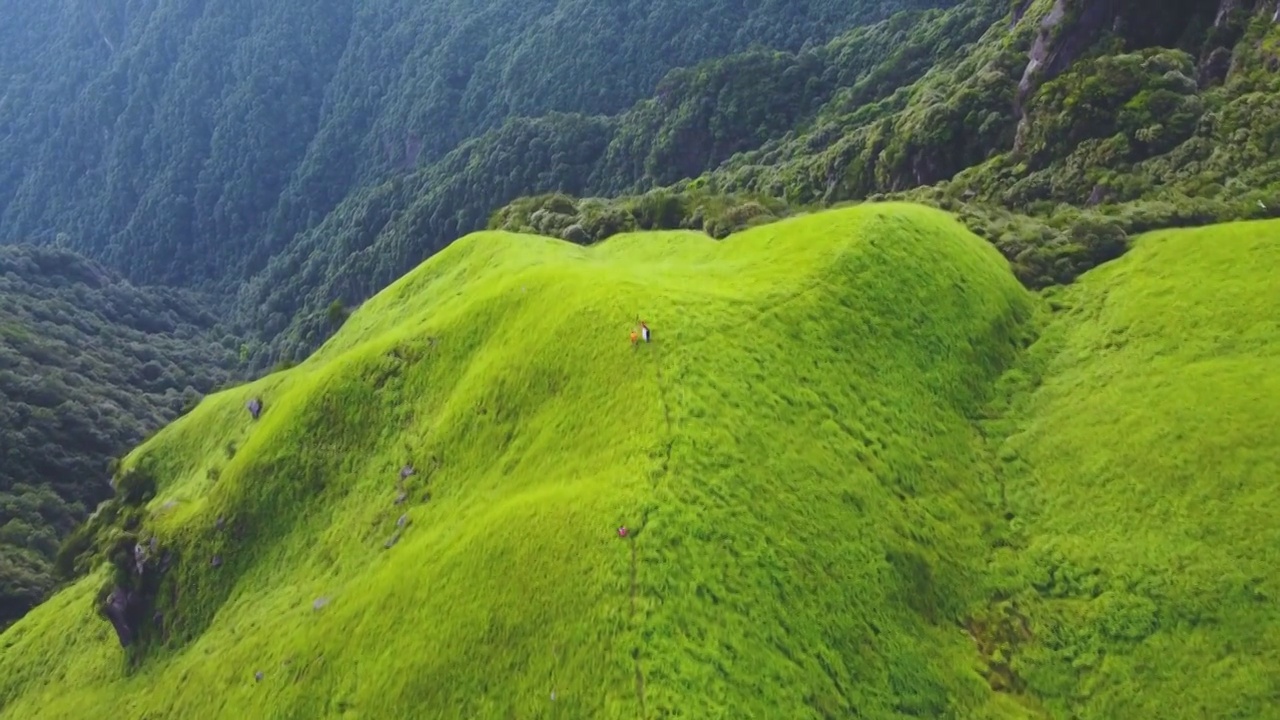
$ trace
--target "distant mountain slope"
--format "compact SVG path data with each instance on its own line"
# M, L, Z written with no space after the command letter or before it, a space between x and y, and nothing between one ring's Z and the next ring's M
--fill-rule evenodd
M571 113L513 120L460 146L434 165L352 195L322 223L281 250L245 288L235 316L254 341L255 364L266 367L282 356L303 357L330 334L326 308L335 300L356 304L463 233L482 226L500 203L515 202L491 227L545 233L587 243L632 228L698 228L718 236L776 216L870 198L920 201L959 213L971 229L998 246L1028 287L1062 283L1124 252L1126 237L1153 229L1280 215L1279 106L1280 29L1273 0L1192 0L1159 13L1138 1L972 0L944 10L899 15L795 52L745 52L674 70L659 83L654 96L611 118ZM526 197L549 193L620 199L609 207L564 212L561 198L533 223L527 217L543 207ZM665 200L633 197L660 188Z
M224 383L236 360L235 351L216 344L211 334L214 317L194 299L176 291L135 288L99 266L65 250L0 245L0 451L0 627L19 617L48 593L55 581L53 564L60 541L102 501L111 496L109 463L196 401L200 394Z
M63 233L71 247L114 266L135 282L234 287L260 268L299 232L315 227L349 192L437 159L464 141L513 117L560 111L616 114L650 93L668 70L759 46L794 49L905 8L934 6L949 0L737 1L463 0L324 0L302 3L219 0L113 0L106 2L2 0L0 9L0 153L0 239L48 241Z
M0 707L8 718L78 717L123 708L150 716L577 717L748 714L775 717L993 715L1008 704L971 671L977 656L960 624L970 608L984 603L984 528L995 521L979 437L970 421L1015 353L1032 302L993 249L941 213L911 206L871 206L787 221L718 242L687 232L619 236L592 250L545 238L488 232L461 239L371 300L318 353L296 367L208 398L129 457L122 488L152 476L159 487L137 530L96 525L116 570L99 569L0 636ZM93 607L102 599L118 608L134 670L122 665L117 635ZM654 340L633 348L626 337L638 315L649 322ZM265 406L255 423L244 408L256 396ZM134 608L120 599L127 589L140 593Z
M700 199L653 218L606 212L580 242L635 228L685 227L723 234L773 216L869 198L918 201L960 213L971 229L997 245L1030 287L1062 283L1124 251L1125 236L1161 228L1280 214L1280 50L1280 7L1275 0L1018 0L686 4L579 1L503 3L326 0L301 7L173 0L87 5L65 1L32 5L7 0L0 8L19 21L0 28L0 70L7 83L0 102L0 231L15 240L63 241L136 278L217 289L237 300L228 317L257 370L306 356L332 333L331 305L355 306L459 236L480 228L506 203L549 192L614 198L664 188L671 195L717 196L717 218Z
M816 111L857 83L864 101L882 100L978 38L1008 9L1004 0L974 0L944 12L902 13L885 22L851 31L826 44L814 43L797 53L757 49L674 70L660 81L653 96L612 117L563 112L512 120L465 143L435 163L351 195L320 223L281 249L243 289L234 316L243 332L254 340L254 363L263 368L283 357L301 358L317 347L330 333L326 309L333 300L356 305L461 235L483 227L496 208L525 194L554 190L575 194L608 195L637 191L702 173L743 152L806 126Z
M654 216L651 199L626 197L601 210L598 203L572 208L554 195L538 230L558 235L576 224L590 241L636 226L697 228L720 234L760 219L762 204L772 216L866 199L911 200L957 212L970 228L998 246L1028 287L1067 283L1081 273L1124 252L1126 236L1155 229L1280 216L1280 8L1274 0L1193 0L1159 11L1137 0L1037 0L1002 6L976 33L958 21L979 3L961 5L882 46L876 63L845 77L796 129L737 154L690 181L673 183L662 189L668 211ZM530 217L544 207L541 199L524 197L497 214L491 226L514 230L537 225ZM867 31L854 31L827 45L837 48Z

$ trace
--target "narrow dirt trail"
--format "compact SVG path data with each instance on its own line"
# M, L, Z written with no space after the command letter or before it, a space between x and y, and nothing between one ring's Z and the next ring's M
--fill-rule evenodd
M656 350L660 345L655 343L650 346L655 348L657 356L654 361L654 369L659 399L662 407L665 430L665 440L658 473L653 476L651 482L654 489L668 475L674 439L670 404L667 397L668 391L662 367L662 356ZM639 593L638 580L638 553L636 542L640 533L631 536L630 551L630 620L633 626L636 622L637 602ZM647 711L645 695L645 680L640 658L640 651L638 647L633 651L633 658L636 692L641 718L647 718ZM638 530L642 531L647 520L647 510Z

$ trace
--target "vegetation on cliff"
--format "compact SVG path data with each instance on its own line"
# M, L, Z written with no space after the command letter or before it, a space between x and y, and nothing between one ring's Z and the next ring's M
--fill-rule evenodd
M589 242L635 227L697 227L717 236L791 212L868 199L906 199L956 212L972 230L997 245L1029 287L1068 283L1083 271L1123 254L1129 236L1156 229L1280 215L1280 31L1270 4L1237 3L1217 18L1217 2L1191 3L1186 12L1164 14L1163 31L1150 33L1141 22L1119 23L1086 0L1077 0L1074 14L1058 15L1052 2L1021 3L1016 22L973 13L972 23L985 22L982 38L955 32L960 20L983 4L965 4L910 27L909 37L918 45L893 43L902 54L875 52L876 69L852 75L852 87L838 91L791 132L672 185L623 198L578 200L556 192L521 198L492 216L489 227L535 230ZM919 78L912 77L914 48L942 48ZM1055 59L1038 73L1028 70L1033 57ZM1123 19L1136 15L1121 2L1111 9ZM1050 52L1065 36L1070 57ZM874 34L882 26L846 35ZM656 215L649 209L657 202L665 209Z

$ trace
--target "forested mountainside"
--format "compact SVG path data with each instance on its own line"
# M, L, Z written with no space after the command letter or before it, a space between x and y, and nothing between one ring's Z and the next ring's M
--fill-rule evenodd
M55 238L142 281L218 287L239 297L230 320L250 342L250 363L260 369L313 350L333 330L334 309L356 304L517 197L551 192L610 197L668 189L643 209L557 206L532 224L536 200L500 214L493 227L532 228L591 241L628 227L699 227L715 233L802 209L894 193L957 211L1010 258L1030 285L1062 282L1123 250L1124 234L1171 225L1271 215L1277 200L1277 10L1275 0L1185 0L1175 6L1132 0L969 0L964 3L841 3L719 5L560 3L488 4L322 3L296 8L153 0L149 3L8 5L1 70L7 77L0 103L0 150L9 161L0 180L0 237L43 243Z
M135 282L232 287L257 271L297 233L314 227L353 189L434 162L463 141L510 118L554 112L617 113L650 93L667 70L759 46L793 50L900 9L940 4L934 0L688 2L684 0L601 2L597 0L396 0L251 3L233 0L117 0L88 4L74 0L39 3L4 0L0 40L0 153L7 167L0 179L0 237L42 240L65 234L70 247L121 268Z
M972 229L999 247L1029 287L1060 283L1123 252L1129 235L1163 227L1272 216L1280 206L1280 26L1273 1L1191 0L1171 9L1135 2L970 0L949 9L901 15L797 52L754 52L726 57L667 74L653 97L612 118L568 113L513 120L460 147L436 165L354 194L322 223L276 257L242 294L240 313L260 365L284 356L303 356L330 333L329 303L356 303L459 235L480 225L494 207L519 195L557 194L524 199L496 215L489 226L546 233L589 242L629 228L692 227L722 236L734 229L815 207L879 197L919 200L960 214ZM562 195L632 198L582 203Z
M39 32L5 46L12 80L0 104L3 153L16 159L0 182L0 231L38 243L53 236L142 280L215 287L236 301L230 317L256 369L304 356L333 331L333 310L357 304L459 235L485 226L496 209L521 197L550 193L609 198L667 188L663 198L567 209L564 199L536 225L524 218L542 207L531 199L499 216L494 227L532 228L591 241L628 227L700 226L715 234L787 213L887 193L960 211L973 229L999 246L1029 285L1062 282L1121 251L1125 234L1170 225L1271 215L1276 199L1276 9L1274 0L1187 0L1173 7L1130 0L969 0L961 3L751 4L740 10L664 3L607 8L594 2L402 7L389 1L359 7L338 2L295 8L167 3L112 5L115 14L62 4L17 9Z
M738 153L794 131L843 88L865 80L870 97L882 97L925 73L938 59L955 54L967 42L977 41L989 25L1008 10L1001 0L975 0L947 12L903 13L874 26L856 29L826 45L814 44L798 53L759 49L671 71L659 83L654 95L615 117L561 112L534 118L515 118L459 147L435 164L353 194L317 227L301 235L244 288L238 313L244 332L256 338L254 354L260 364L279 358L304 356L331 332L326 310L331 301L359 302L460 235L484 226L495 208L524 194L555 190L578 194L615 194L653 187L710 169Z
M215 316L207 310L208 300L170 289L135 288L115 274L64 249L0 245L0 581L0 628L20 616L45 597L56 581L54 563L61 540L101 502L112 495L110 461L227 381L239 350L233 339L214 342Z
M796 124L796 130L733 157L706 174L645 197L580 202L558 195L521 199L495 216L492 226L595 239L629 227L702 227L715 234L814 206L871 198L910 198L953 210L1002 250L1026 284L1036 287L1071 281L1078 273L1123 252L1127 234L1158 228L1280 214L1280 10L1274 1L1194 0L1177 4L1059 0L1020 3L978 41L938 57L918 81L898 74L905 63L894 56ZM911 36L929 37L928 25L920 25Z

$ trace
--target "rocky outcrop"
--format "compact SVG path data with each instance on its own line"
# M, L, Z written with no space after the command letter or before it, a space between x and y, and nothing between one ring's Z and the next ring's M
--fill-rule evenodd
M1209 26L1219 30L1227 28L1240 16L1265 16L1280 23L1280 0L1054 0L1049 12L1042 17L1028 57L1028 62L1018 87L1018 108L1022 107L1035 88L1063 72L1105 34L1110 33L1122 39L1128 51L1155 46L1173 47L1185 41L1188 29ZM1019 21L1027 10L1025 4L1019 4L1012 14ZM1207 48L1202 61L1207 61L1214 48Z
M1222 83L1230 71L1232 60L1232 54L1230 50L1219 46L1213 50L1202 60L1197 69L1197 83L1199 87L1203 88Z
M1011 29L1017 25L1021 21L1032 4L1035 0L1018 0L1013 9L1010 26Z
M1187 30L1209 26L1219 32L1217 44L1209 44L1200 60L1199 79L1201 86L1221 81L1230 67L1230 45L1234 43L1234 28L1239 18L1262 15L1280 23L1280 0L1055 0L1048 11L1040 17L1036 35L1028 54L1028 61L1018 86L1015 105L1016 114L1024 121L1027 102L1038 87L1061 74L1107 34L1119 38L1129 51L1155 46L1172 47L1185 43ZM1014 8L1013 17L1016 23L1027 13L1027 4L1020 3Z
M1280 0L1218 0L1217 10L1213 22L1213 28L1221 28L1230 25L1234 18L1242 15L1267 17L1273 22L1280 23Z
M1219 0L1219 7L1214 20L1214 27L1221 27L1227 23L1231 14L1240 8L1244 0Z
M113 581L104 588L99 603L99 612L112 626L122 647L127 648L136 644L145 632L149 619L157 630L161 628L162 616L155 608L155 600L162 577L172 563L172 553L161 550L155 537L146 546L126 536L119 541L111 555L111 560L116 572Z
M1018 86L1017 104L1020 111L1034 88L1063 72L1116 21L1115 4L1110 0L1055 0L1051 9L1041 20L1037 35L1029 53L1028 62Z
M101 607L102 613L112 625L122 647L128 647L133 643L136 632L136 619L139 609L137 593L132 592L116 584L112 589Z
M1218 16L1215 19L1215 27L1228 21L1231 13L1238 10L1242 10L1249 13L1267 17L1273 22L1280 23L1280 0L1220 0L1221 4Z

